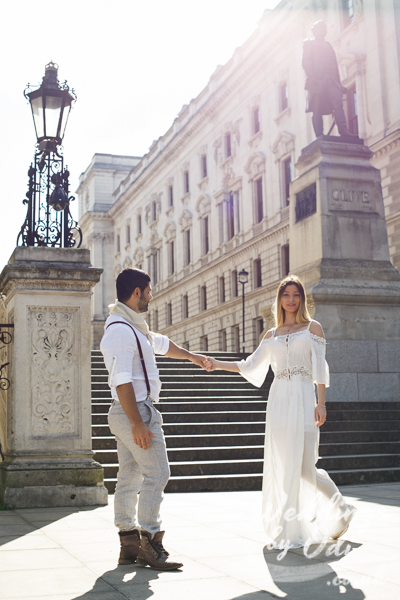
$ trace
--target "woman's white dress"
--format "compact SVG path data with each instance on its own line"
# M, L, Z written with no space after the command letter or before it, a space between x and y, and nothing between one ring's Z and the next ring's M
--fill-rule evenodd
M271 365L275 377L270 389L267 408L263 481L263 521L268 543L277 549L302 547L314 543L319 543L340 532L347 526L354 514L356 508L345 503L338 489L325 470L317 469L315 465L318 459L319 431L315 419L316 401L314 383L329 385L329 370L325 358L326 340L309 332L310 323L306 329L291 334L275 336L275 329L271 337L263 340L255 352L246 359L237 363L243 377L257 387L261 386Z

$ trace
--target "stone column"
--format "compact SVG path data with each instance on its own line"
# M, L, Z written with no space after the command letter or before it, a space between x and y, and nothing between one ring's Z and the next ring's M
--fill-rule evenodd
M339 138L323 136L304 148L296 166L300 174L291 184L290 215L290 271L303 279L315 308L315 319L321 322L327 338L327 357L331 372L331 386L327 395L328 400L369 401L399 401L400 373L400 275L390 262L387 234L379 171L370 164L372 152L362 144L341 143Z
M7 322L14 324L14 338L9 357L10 362L9 371L10 386L7 392L5 460L0 463L0 500L12 507L42 507L107 504L107 492L103 482L103 469L93 458L91 446L91 361L90 353L91 325L91 289L99 280L102 270L90 265L89 250L19 247L15 251L0 276L0 291L5 297Z

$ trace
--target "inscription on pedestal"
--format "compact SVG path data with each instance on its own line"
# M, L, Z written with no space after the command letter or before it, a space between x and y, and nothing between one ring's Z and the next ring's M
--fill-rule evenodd
M312 214L316 212L316 183L314 183L309 186L296 194L296 202L295 209L296 219L296 223L306 218Z
M376 212L374 192L373 186L369 182L340 180L328 180L328 194L329 210L368 212Z
M31 399L31 431L33 437L49 438L78 436L78 416L79 411L76 402L79 397L79 380L77 370L80 359L79 340L77 336L77 309L59 307L55 308L48 307L41 309L36 308L28 308L29 339L31 343L31 363L30 367Z

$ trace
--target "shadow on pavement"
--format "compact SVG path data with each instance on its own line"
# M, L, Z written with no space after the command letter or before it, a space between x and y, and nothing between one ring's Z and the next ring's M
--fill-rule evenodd
M9 509L0 511L0 546L28 535L34 531L42 529L44 526L52 524L73 514L81 512L88 512L98 509L100 506L91 506L89 507L60 507L46 508L24 509ZM30 518L32 514L34 518Z
M331 565L345 555L360 547L361 545L342 540L332 541L321 544L312 544L306 552L306 548L290 551L286 555L278 550L270 551L266 545L264 549L264 557L271 576L277 587L286 594L287 600L299 600L311 598L318 598L318 600L333 600L343 598L344 593L347 600L364 600L365 596L362 590L353 587L350 581L339 577Z
M355 498L359 501L377 504L384 506L391 506L400 507L400 482L394 482L396 483L369 484L365 484L365 486L340 486L340 492L345 496Z
M150 584L158 579L158 571L133 564L132 565L118 566L114 569L103 573L97 580L92 589L85 593L74 598L74 600L93 600L97 597L105 598L104 584L108 584L117 593L126 598L145 600L152 597L155 593L150 588ZM180 572L179 570L173 573Z

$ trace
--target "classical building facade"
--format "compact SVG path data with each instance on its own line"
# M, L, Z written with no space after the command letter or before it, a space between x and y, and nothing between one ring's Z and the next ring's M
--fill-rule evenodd
M178 343L194 350L242 350L242 289L236 274L244 268L250 275L245 288L245 350L252 351L269 322L270 311L278 281L290 271L289 197L291 180L296 176L296 161L302 149L314 139L310 115L305 113L304 74L301 65L303 39L311 36L310 27L319 18L328 24L328 37L337 54L342 82L347 87L346 108L350 129L361 137L374 153L373 164L381 170L391 257L394 266L400 268L400 23L395 9L371 0L281 1L276 9L264 13L254 34L237 50L226 65L218 67L201 93L182 109L169 130L154 142L144 158L96 154L86 171L81 175L79 188L80 224L83 230L85 246L90 249L93 264L104 269L101 281L96 287L93 298L93 345L98 346L107 312L107 307L115 298L114 278L122 268L138 266L151 274L154 296L148 315L150 327L168 335ZM331 126L330 117L326 117L325 131Z

